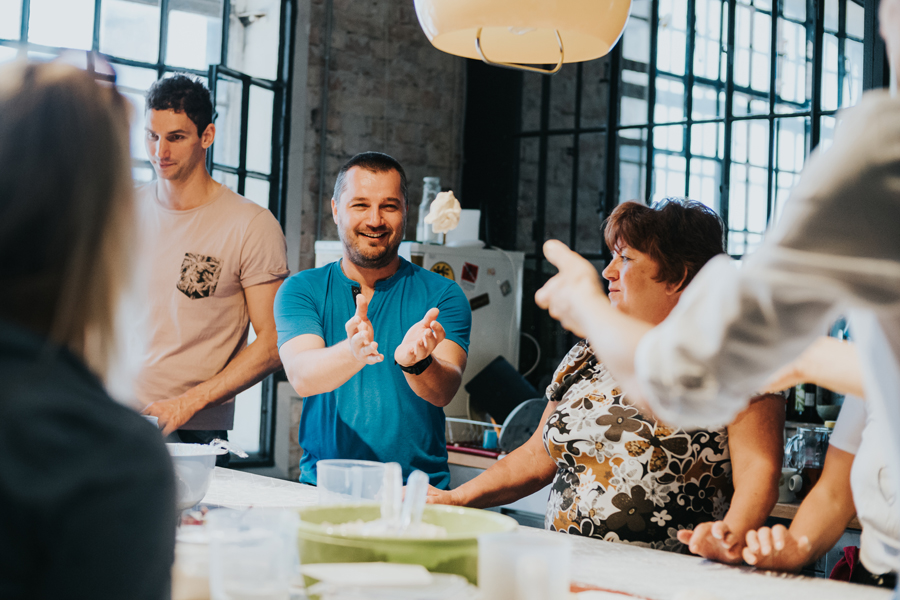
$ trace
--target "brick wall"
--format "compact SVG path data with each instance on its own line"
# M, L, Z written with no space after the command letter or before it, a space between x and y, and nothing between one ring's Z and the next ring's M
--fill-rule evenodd
M465 78L465 59L448 55L433 48L419 26L412 0L333 0L330 65L327 73L328 97L325 146L324 195L319 204L321 112L326 40L326 12L328 5L324 0L309 0L306 116L302 121L295 118L292 128L305 127L299 248L299 269L312 268L318 221L321 217L321 239L338 240L330 209L331 192L338 169L351 155L368 150L382 151L402 162L409 180L410 211L406 239L413 239L422 191L422 177L439 176L443 185L458 191ZM291 414L291 479L299 477L297 465L301 451L296 441L300 407L296 401Z
M412 2L408 0L334 0L331 55L328 76L328 95L324 199L319 208L320 131L325 42L326 4L324 0L312 0L310 14L307 121L292 125L307 127L300 263L301 269L313 266L317 214L321 214L322 239L338 239L330 213L331 191L337 171L345 161L358 152L371 150L387 152L402 163L409 179L410 211L407 236L410 240L414 235L423 176L439 176L443 186L458 189L464 90L464 59L443 53L432 47L419 26Z

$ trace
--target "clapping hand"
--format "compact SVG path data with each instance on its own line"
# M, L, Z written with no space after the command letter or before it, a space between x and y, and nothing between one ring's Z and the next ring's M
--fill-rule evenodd
M700 523L694 530L682 530L677 533L678 540L687 546L692 553L708 559L725 563L736 564L740 563L744 544L741 537L732 532L724 521Z
M544 245L544 253L547 260L559 269L559 273L550 279L535 295L535 302L542 308L547 309L552 317L560 322L563 327L581 337L586 337L584 325L584 315L593 311L592 305L597 301L609 303L601 286L597 271L592 264L558 240L548 240Z
M424 318L409 329L405 335L403 340L396 350L394 356L396 363L401 366L409 367L430 356L438 344L445 339L446 335L444 329L437 320L439 313L439 308L430 308Z
M377 351L378 343L374 341L374 329L367 316L368 301L364 295L360 293L356 297L356 311L354 315L345 325L351 352L356 360L365 364L375 364L383 360L384 356Z

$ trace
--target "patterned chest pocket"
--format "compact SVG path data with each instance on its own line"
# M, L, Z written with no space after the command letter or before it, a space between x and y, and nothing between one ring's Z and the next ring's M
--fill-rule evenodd
M218 258L192 253L186 253L181 266L181 272L177 288L190 299L197 299L210 297L215 292L222 269L222 261Z

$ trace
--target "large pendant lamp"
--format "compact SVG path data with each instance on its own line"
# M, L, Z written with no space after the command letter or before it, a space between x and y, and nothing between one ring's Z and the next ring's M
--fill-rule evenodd
M488 64L543 73L555 73L566 63L587 61L606 55L620 38L628 18L631 0L415 0L415 7L421 27L432 44L440 50L455 55L482 60ZM550 70L528 65L557 65Z

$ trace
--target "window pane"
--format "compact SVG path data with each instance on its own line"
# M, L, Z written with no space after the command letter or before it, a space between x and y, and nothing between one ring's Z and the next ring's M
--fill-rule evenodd
M762 167L768 167L768 121L764 120L752 121L738 121L733 124L732 135L732 160L736 163L744 163Z
M660 123L679 122L683 121L685 117L684 110L684 84L681 80L667 77L661 75L656 78L656 104L654 108L654 123Z
M684 141L685 127L680 125L674 125L672 126L665 126L655 127L653 131L653 145L656 150L664 150L671 152L680 153L684 151Z
M154 176L154 172L152 167L133 167L132 170L132 177L136 183L145 183L153 180Z
M216 137L214 145L214 161L220 164L235 167L239 167L242 89L242 85L240 81L221 76L217 82L216 93Z
M774 211L773 220L777 220L783 211L784 205L794 186L799 180L800 173L804 164L808 146L810 123L808 116L796 118L783 118L775 120L775 131L776 141L773 185Z
M736 15L736 34L734 72L735 86L743 91L748 101L741 102L735 101L734 108L735 115L768 113L768 97L771 54L771 17L764 13L738 5Z
M245 180L245 185L244 196L253 201L264 208L269 209L269 202L270 186L269 181L248 177Z
M839 14L839 0L824 0L825 4L825 13L824 26L827 31L838 33Z
M202 3L185 0L172 0L169 4L169 15L166 54L166 64L200 70L206 70L210 64L219 64L221 57L221 26L222 0L208 0Z
M218 182L223 184L231 190L237 193L238 189L238 176L234 174L225 172L220 170L214 169L211 176Z
M574 128L575 98L577 71L577 65L569 64L564 67L550 79L551 87L549 113L549 128L554 129L569 129Z
M271 172L271 161L273 149L272 142L272 134L274 103L274 92L270 90L256 86L250 86L249 103L247 151L247 169L267 174Z
M686 193L686 159L682 156L656 152L654 156L653 175L653 185L652 202L657 202L667 197L684 197Z
M650 34L649 21L650 11L650 0L633 0L631 13L622 41L622 54L624 59L634 61L645 64L649 64Z
M718 211L721 181L721 162L717 161L698 158L692 158L690 164L690 172L688 196L692 199L699 201L713 209Z
M657 49L657 67L660 71L680 75L684 75L687 37L687 0L659 0L659 23Z
M116 65L117 83L119 89L131 102L135 109L134 117L131 124L131 153L133 157L141 159L146 158L144 124L145 126L145 95L150 86L156 81L157 75L155 70L132 67L124 65Z
M807 86L807 73L811 74L812 64L807 60L806 51L806 29L804 25L778 19L778 41L779 55L776 64L776 78L775 89L777 106L775 112L796 112L810 110L810 91Z
M862 40L864 36L864 23L865 11L863 7L852 0L846 0L846 31L848 35L856 38Z
M578 251L585 253L600 253L602 249L602 223L599 212L606 187L606 148L607 138L606 134L585 134L579 137L579 163L577 204L576 237Z
M806 0L783 0L783 13L784 17L801 22L806 22Z
M31 0L29 24L28 41L36 44L75 49L87 50L92 49L95 0Z
M697 156L722 159L724 154L724 125L720 123L705 123L691 126L691 154Z
M609 100L608 74L609 64L606 58L582 63L583 67L582 80L581 126L586 128L603 127L607 126L607 108Z
M838 41L836 36L825 34L824 39L823 71L822 76L822 110L836 110L838 107Z
M238 394L235 400L234 426L229 435L229 439L237 444L240 448L249 453L260 452L260 430L262 395L262 382L261 382Z
M721 0L696 0L695 13L696 24L695 29L694 72L695 76L716 80L724 79L724 72L721 68L722 64L720 48L724 29L722 4Z
M644 202L648 199L645 187L646 177L646 166L647 160L646 151L647 129L642 129L620 130L618 141L619 165L619 186L617 203L633 200Z
M845 44L844 75L840 106L847 107L854 105L859 102L863 91L864 49L863 43L846 39Z
M704 120L724 117L725 111L724 103L725 99L724 91L717 91L714 87L699 85L695 85L693 92L693 119L698 120Z
M281 0L258 0L253 3L253 10L244 11L250 13L243 19L238 18L234 8L231 12L229 30L228 66L232 68L255 77L273 80L277 79L278 53L280 34L280 16Z
M0 45L0 63L4 63L16 59L18 52L16 48L5 46Z
M645 70L640 71L623 68L621 75L621 90L619 124L624 125L648 124L648 94L649 78ZM647 65L632 62L630 66L636 68L646 69Z
M0 39L19 40L21 31L21 16L22 0L0 0Z
M140 3L128 0L104 0L101 5L100 51L115 56L152 63L156 63L158 58L160 15L159 0L146 0Z
M824 151L828 149L832 143L834 136L834 131L837 124L837 119L832 116L822 116L820 123L820 139L818 148Z
M728 221L729 229L735 231L745 231L761 233L765 230L767 211L767 188L768 176L767 169L732 163L731 174Z

